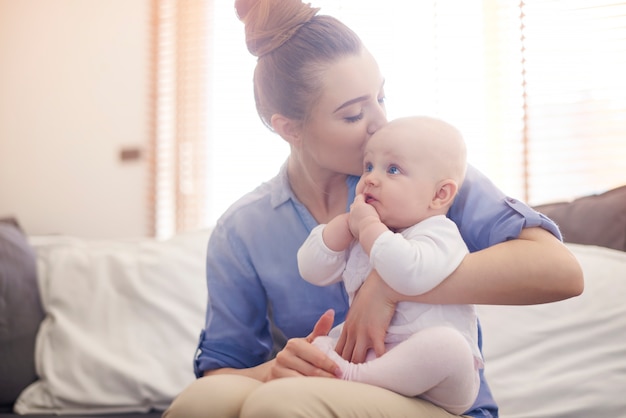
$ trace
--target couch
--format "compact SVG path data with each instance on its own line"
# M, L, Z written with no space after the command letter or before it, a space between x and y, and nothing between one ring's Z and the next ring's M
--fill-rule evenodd
M158 417L177 393L193 380L192 360L199 332L203 326L206 291L204 281L204 254L210 229L180 234L170 239L91 240L67 236L25 236L15 218L0 219L0 417L15 417L17 413L40 417L54 415L136 417ZM626 185L601 194L535 207L559 223L566 244L581 263L585 277L585 291L581 296L556 303L530 306L478 306L484 337L485 372L504 418L571 417L613 418L626 416L626 263Z

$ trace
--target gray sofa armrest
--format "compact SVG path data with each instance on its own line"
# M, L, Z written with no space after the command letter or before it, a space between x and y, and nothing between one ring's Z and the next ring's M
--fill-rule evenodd
M44 315L39 296L37 280L35 253L15 218L0 219L0 411L10 411L13 404L22 390L36 379L34 359L34 350L37 331Z

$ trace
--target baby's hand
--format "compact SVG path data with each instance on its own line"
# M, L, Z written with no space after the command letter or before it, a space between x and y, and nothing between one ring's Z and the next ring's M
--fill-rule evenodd
M365 186L365 176L362 176L357 183L355 190L356 194L359 195L363 193Z
M352 235L358 239L360 231L365 225L374 222L380 222L380 218L377 212L373 206L365 202L364 194L358 194L350 207L350 214L348 222Z

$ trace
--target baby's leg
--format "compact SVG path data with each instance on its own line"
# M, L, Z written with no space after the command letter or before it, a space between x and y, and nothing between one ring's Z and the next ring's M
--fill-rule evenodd
M464 413L474 402L479 388L479 379L471 350L463 336L451 327L433 327L419 332L394 347L381 357L360 364L350 363L339 356L335 351L331 339L314 341L315 345L322 349L342 370L342 379L367 383L389 389L407 396L420 396L456 414Z

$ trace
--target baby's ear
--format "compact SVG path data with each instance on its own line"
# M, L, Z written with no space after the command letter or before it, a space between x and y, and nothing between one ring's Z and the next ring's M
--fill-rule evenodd
M438 183L436 188L435 193L431 202L431 208L436 209L447 207L452 204L453 200L457 193L458 189L458 184L454 180L450 179L446 179Z

